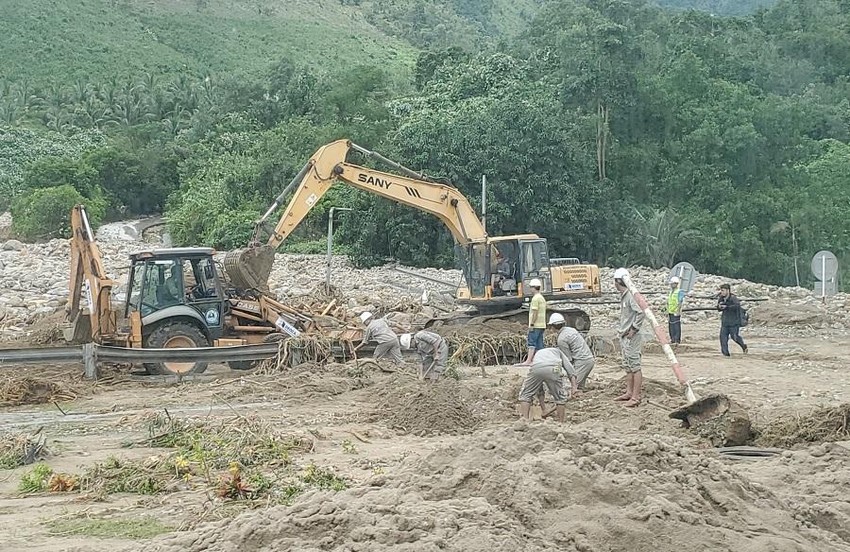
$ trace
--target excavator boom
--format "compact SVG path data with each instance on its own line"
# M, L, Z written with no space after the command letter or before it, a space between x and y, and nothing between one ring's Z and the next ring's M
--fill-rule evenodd
M315 204L325 195L335 181L341 181L351 186L435 215L444 223L459 244L486 240L487 235L474 210L464 195L454 187L434 181L347 140L340 140L324 146L318 150L257 223L259 228L279 207L290 190L297 186L293 196L264 246L256 244L249 248L232 252L225 258L225 267L232 282L238 287L268 291L268 281L274 258L274 251L302 221ZM345 158L351 149L388 164L406 175L400 176L348 163Z

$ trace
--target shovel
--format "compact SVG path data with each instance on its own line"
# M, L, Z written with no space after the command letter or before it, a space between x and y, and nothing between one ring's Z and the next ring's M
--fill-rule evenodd
M420 378L419 376L420 381L424 381L435 365L436 363L436 358L435 358L427 369L420 373Z
M645 315L650 321L653 327L655 335L672 365L672 369L680 385L684 386L684 393L688 405L695 403L697 398L683 372L681 366L676 357L670 345L669 337L660 324L643 296L637 289L631 279L628 273L622 279L624 283L633 296Z

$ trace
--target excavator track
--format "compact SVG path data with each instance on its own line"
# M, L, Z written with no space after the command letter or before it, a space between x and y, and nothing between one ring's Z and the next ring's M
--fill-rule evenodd
M464 325L480 325L495 320L507 321L525 327L528 321L528 309L515 309L498 313L481 314L477 313L453 313L448 316L433 319L424 324L426 328L446 327ZM574 328L583 333L589 332L591 325L590 315L579 308L555 307L547 307L547 316L556 312L564 316L566 325Z

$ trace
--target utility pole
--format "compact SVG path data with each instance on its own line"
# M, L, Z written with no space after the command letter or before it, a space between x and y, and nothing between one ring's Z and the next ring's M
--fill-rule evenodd
M326 277L325 279L326 289L330 290L332 253L333 235L334 215L336 211L351 211L354 209L348 208L343 208L331 207L329 211L328 225L327 242Z

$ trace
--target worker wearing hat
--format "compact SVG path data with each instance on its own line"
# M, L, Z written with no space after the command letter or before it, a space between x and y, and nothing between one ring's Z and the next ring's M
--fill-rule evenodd
M677 344L681 343L682 330L681 325L681 312L686 293L680 289L680 278L676 276L672 276L669 281L670 289L667 299L668 328L671 344Z
M618 268L614 273L614 280L615 286L620 295L621 313L617 329L621 348L622 360L622 366L626 373L626 392L614 400L623 401L626 407L635 407L640 404L642 387L641 356L642 339L639 334L645 315L630 291L626 283L630 276L626 268Z
M578 389L583 389L586 380L595 365L595 359L590 348L579 331L574 328L567 326L564 317L559 313L553 313L549 320L549 326L553 328L558 333L557 340L557 346L570 360L576 371L577 385Z
M544 348L544 334L546 327L546 301L541 292L542 282L536 278L529 281L529 286L534 290L534 294L531 300L529 308L529 318L527 339L528 351L527 357L523 365L528 366L532 364L534 357L536 351Z
M436 381L440 378L445 370L447 365L449 349L447 343L443 337L433 332L425 330L421 330L413 334L408 333L400 335L401 348L405 350L415 348L422 362L421 378Z
M366 327L361 344L356 348L358 349L364 346L367 342L374 341L378 343L373 355L374 359L379 359L389 357L393 360L399 363L403 362L398 336L391 330L386 318L375 319L371 312L363 312L360 316L361 320Z

